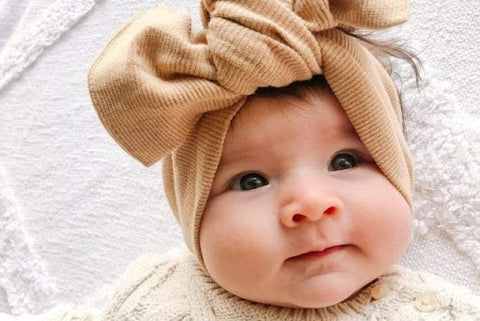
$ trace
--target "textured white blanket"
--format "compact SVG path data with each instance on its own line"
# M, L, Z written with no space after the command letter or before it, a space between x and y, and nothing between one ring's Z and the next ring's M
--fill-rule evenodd
M133 160L117 146L101 125L91 105L86 84L87 71L108 38L135 14L156 3L152 0L140 1L86 0L65 1L45 0L5 0L0 2L0 169L0 240L0 313L37 313L59 302L80 302L108 287L139 254L148 251L164 251L182 244L179 229L169 211L161 186L160 164L147 169ZM425 91L416 93L411 73L405 65L395 61L396 80L402 83L409 143L415 160L417 178L414 204L416 219L415 238L402 262L408 266L431 271L469 287L480 294L480 149L479 64L480 48L474 45L479 39L480 25L472 23L479 19L480 5L476 0L465 0L460 7L456 1L426 2L413 1L411 20L393 33L411 39L411 45L425 62ZM182 8L192 14L195 26L199 28L197 0L163 1L173 7Z

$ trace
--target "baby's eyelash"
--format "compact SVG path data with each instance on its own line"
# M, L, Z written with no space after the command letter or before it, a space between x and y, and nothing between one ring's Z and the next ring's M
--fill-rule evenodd
M339 151L333 155L326 165L329 171L347 170L355 168L362 165L373 163L373 161L369 155L361 151L352 149L345 149L340 151ZM351 160L344 161L346 158Z
M343 154L350 154L354 156L358 161L363 162L363 161L367 162L371 161L371 157L367 155L363 152L358 150L352 149L344 149L346 150L342 150L334 154L330 160L330 161L335 157L338 155Z
M260 176L264 178L268 181L269 180L265 178L266 176L257 171L245 171L233 176L227 183L226 186L228 190L234 190L233 187L234 184L240 179L245 176L250 175L256 175Z

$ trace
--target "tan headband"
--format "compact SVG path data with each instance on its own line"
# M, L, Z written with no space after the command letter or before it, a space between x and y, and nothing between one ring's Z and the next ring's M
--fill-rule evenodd
M403 0L378 1L374 0L295 0L250 0L224 1L204 0L201 4L202 18L204 29L192 34L190 17L160 4L139 15L114 36L92 66L89 75L89 90L94 105L103 124L116 141L131 155L148 166L164 158L163 170L165 191L176 218L181 225L186 243L203 264L199 243L199 229L202 215L222 152L223 142L232 119L248 97L259 87L273 86L282 87L299 80L306 80L317 74L323 74L340 102L360 138L381 170L411 205L411 195L414 177L411 159L402 130L402 116L397 94L391 79L375 57L355 39L347 35L344 30L385 28L400 24L407 19L409 3Z

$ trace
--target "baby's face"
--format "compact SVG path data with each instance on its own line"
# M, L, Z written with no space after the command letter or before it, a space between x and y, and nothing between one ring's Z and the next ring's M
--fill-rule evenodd
M336 98L330 91L309 89L309 102L285 95L272 98L252 96L236 118L227 135L221 160L205 210L200 232L200 243L205 264L212 278L226 290L240 297L257 302L290 307L318 308L333 305L344 300L389 269L404 253L410 240L412 216L407 202L375 165L364 145L359 139Z

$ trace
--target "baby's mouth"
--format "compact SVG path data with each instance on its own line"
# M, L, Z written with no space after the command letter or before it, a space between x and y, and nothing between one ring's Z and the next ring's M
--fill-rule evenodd
M289 258L288 261L303 261L316 260L322 258L331 254L339 251L343 249L347 245L338 245L334 246L328 247L322 250L318 250L310 251Z

